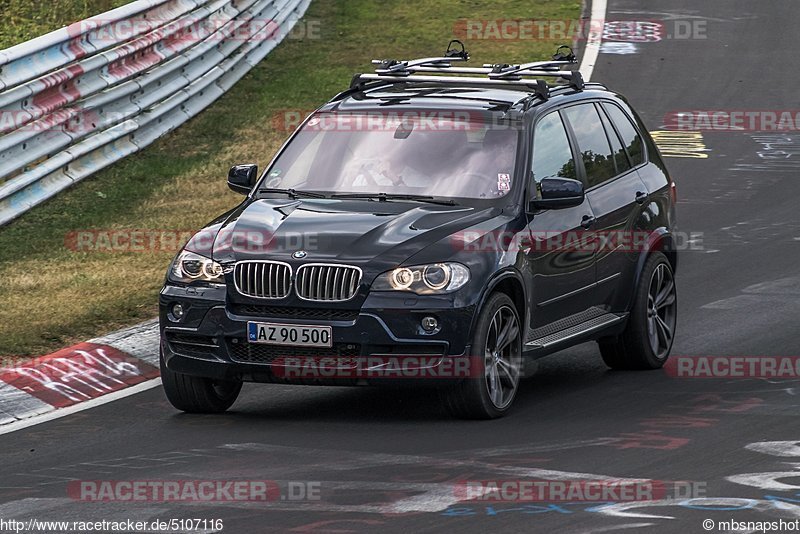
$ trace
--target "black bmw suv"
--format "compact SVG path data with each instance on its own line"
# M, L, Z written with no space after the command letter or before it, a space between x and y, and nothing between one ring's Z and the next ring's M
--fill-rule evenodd
M595 340L607 365L615 369L656 369L664 365L674 341L677 309L676 288L675 186L647 129L623 97L566 69L576 61L572 51L562 46L553 60L519 65L459 66L470 57L456 40L443 56L408 61L378 60L376 73L356 75L350 87L307 117L260 177L254 164L232 167L227 184L247 199L200 231L175 258L160 296L161 372L167 397L178 410L220 413L234 404L244 381L308 384L361 385L389 383L435 384L452 414L470 418L495 418L507 413L530 361L576 344Z

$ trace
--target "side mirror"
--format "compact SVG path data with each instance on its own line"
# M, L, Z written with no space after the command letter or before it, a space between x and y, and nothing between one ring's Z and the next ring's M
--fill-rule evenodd
M232 167L229 172L227 180L229 188L235 192L245 195L249 194L255 185L258 179L258 166L250 164L248 165L237 165Z
M585 192L583 182L568 178L552 177L542 179L539 186L541 197L530 201L529 208L530 212L547 209L562 209L576 207L582 204L585 198Z

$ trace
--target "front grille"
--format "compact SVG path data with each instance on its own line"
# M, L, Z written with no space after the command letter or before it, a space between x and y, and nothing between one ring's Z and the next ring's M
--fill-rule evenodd
M181 333L167 332L166 337L169 344L170 348L173 353L191 357L208 359L216 357L219 347L215 338Z
M356 267L342 265L322 264L307 264L298 269L296 281L296 292L301 299L313 301L341 302L352 299L357 293L361 279L361 270Z
M289 295L291 288L291 267L286 263L267 261L247 261L236 264L234 278L235 287L240 294L257 298L274 299L282 299Z
M277 359L290 358L310 358L314 359L323 358L333 358L337 360L337 365L344 367L356 367L361 348L359 344L346 344L342 343L336 344L331 348L280 346L249 343L242 339L237 339L235 343L230 339L228 345L232 360L242 363L267 364L272 363Z
M237 315L268 318L320 320L345 321L353 321L357 319L359 315L359 310L300 308L296 308L273 306L267 306L243 304L230 304L230 308L231 312Z

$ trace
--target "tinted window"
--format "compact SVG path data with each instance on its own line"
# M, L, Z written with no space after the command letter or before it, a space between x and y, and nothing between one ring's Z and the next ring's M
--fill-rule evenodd
M618 106L603 103L603 107L607 112L616 126L626 147L634 166L637 166L644 162L643 147L642 139L626 114Z
M534 134L534 146L532 167L534 180L538 183L544 178L553 177L560 177L577 179L575 164L567 135L559 113L555 112L544 117L537 123Z
M631 165L626 154L626 152L621 143L617 134L614 130L606 114L601 112L600 116L607 134L609 140L616 165L617 174L621 174L631 169Z
M564 111L574 131L586 172L588 185L590 187L597 185L615 176L616 170L613 156L598 112L593 104L584 104L568 108Z

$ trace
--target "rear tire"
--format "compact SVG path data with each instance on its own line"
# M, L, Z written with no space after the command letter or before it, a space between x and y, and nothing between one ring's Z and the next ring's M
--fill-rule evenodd
M221 381L208 378L198 377L175 372L167 368L162 354L160 361L160 366L162 382L168 401L177 409L189 413L222 413L232 406L238 397L242 387L242 381Z
M648 258L637 287L634 303L625 330L618 336L598 340L602 357L608 367L620 370L649 370L662 368L669 356L673 344L677 320L677 296L674 275L671 265L662 252L654 252Z
M496 293L491 296L483 307L479 315L472 343L472 356L470 360L470 376L455 386L442 390L442 400L448 412L457 417L468 419L491 419L501 417L507 413L511 406L518 390L521 372L522 352L522 329L518 314L513 302L506 294Z

